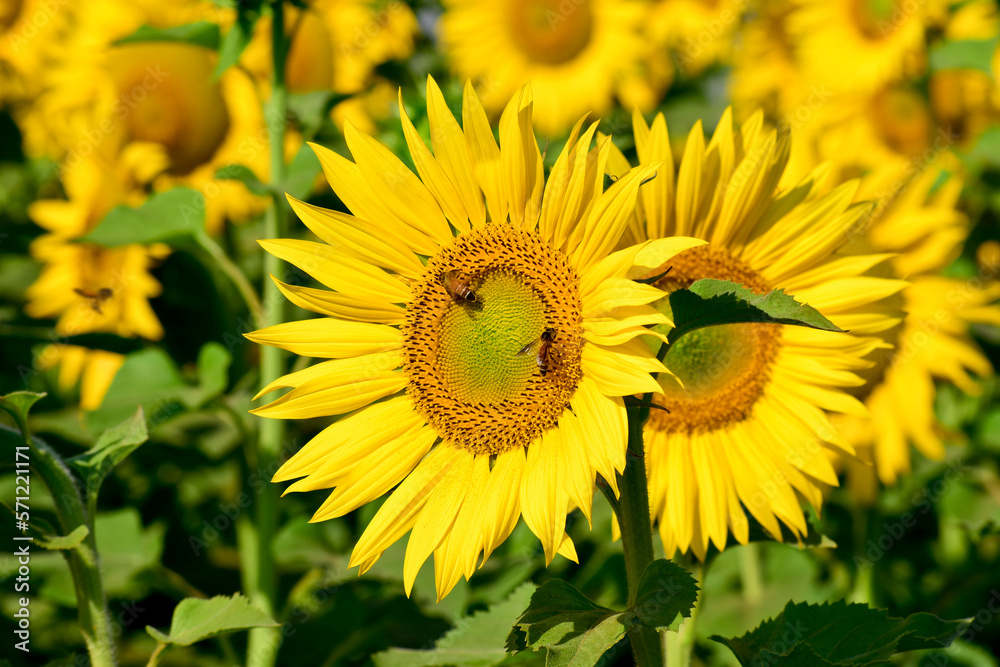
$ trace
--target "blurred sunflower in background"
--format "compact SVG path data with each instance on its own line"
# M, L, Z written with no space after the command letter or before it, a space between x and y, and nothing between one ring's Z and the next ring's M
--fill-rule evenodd
M650 109L669 83L673 71L668 62L655 58L641 30L649 6L637 1L585 0L564 3L559 0L446 0L440 22L440 38L452 69L463 79L472 78L488 112L497 114L517 90L530 80L535 91L535 125L544 135L562 134L585 113L601 114L609 110L617 93L626 105Z
M9 107L19 117L39 92L39 75L47 65L46 58L52 44L60 39L66 23L64 14L51 4L36 0L0 0L0 107Z
M733 44L733 37L742 20L748 4L743 0L658 0L652 6L643 22L648 39L660 49L659 56L668 59L686 76L693 77L715 64L730 62Z
M928 85L930 101L936 118L953 133L959 143L968 146L988 128L1000 119L1000 90L996 85L1000 72L1000 47L994 46L988 71L973 69L949 69L932 72ZM946 19L943 29L943 38L955 42L971 40L987 41L1000 36L1000 11L994 1L981 0L960 4Z
M956 209L963 180L937 165L915 176L904 188L883 200L865 233L853 244L853 250L890 252L894 255L886 265L894 276L905 277L909 283L903 294L906 317L901 325L886 333L894 348L873 353L874 367L865 373L868 383L857 393L868 405L871 416L865 419L838 415L836 425L858 451L860 460L847 462L853 491L863 502L874 502L878 481L889 486L911 470L910 444L931 460L944 458L943 429L935 416L936 380L951 382L966 393L975 394L980 390L972 374L982 377L993 375L992 365L969 335L969 326L976 323L1000 326L1000 284L944 277L940 274L958 255L968 233L966 216ZM881 189L874 179L866 179L866 189L875 194Z
M664 274L655 284L668 292L687 287L700 278L716 278L741 283L759 294L782 288L818 310L851 335L769 324L733 324L688 333L669 350L664 361L677 377L661 376L663 395L655 400L670 412L653 410L644 433L651 506L667 555L690 550L703 560L710 543L722 550L730 532L741 545L749 540L749 524L744 508L776 539L781 539L781 522L800 538L808 530L800 499L820 509L824 485L838 485L837 475L824 454L828 449L852 457L853 447L837 434L825 411L864 417L868 411L849 391L865 382L857 373L871 365L865 356L886 345L878 335L900 322L901 314L891 299L906 286L903 281L864 275L890 257L886 254L843 256L838 253L873 207L853 203L859 183L833 180L828 169L818 169L789 188L779 188L790 150L788 133L766 129L760 112L738 127L727 109L707 146L700 121L689 133L675 181L668 129L662 114L649 127L638 113L633 122L639 165L665 163L660 176L643 188L625 243L685 234L706 240L710 244L683 252L649 274ZM630 167L620 153L608 161L609 174L625 173ZM669 315L668 298L655 303Z
M910 282L902 294L905 321L883 333L889 347L871 352L872 368L861 374L868 382L852 392L868 406L871 417L835 415L836 427L858 452L858 458L846 461L853 493L863 502L874 502L878 481L891 485L911 470L910 444L932 460L944 457L943 430L934 414L935 380L947 381L972 394L978 390L972 375L991 376L993 367L969 336L970 324L998 324L997 290L994 285L947 278L940 275L959 254L969 232L967 218L957 209L963 183L953 150L970 146L990 123L997 88L986 73L968 69L930 69L929 83L924 87L917 78L928 74L928 42L937 30L953 39L988 39L998 34L995 4L974 2L952 7L937 3L854 4L780 1L767 2L743 30L745 38L734 62L733 97L744 114L762 104L774 125L796 128L798 138L783 186L825 163L838 178L863 177L855 201L878 201L877 211L856 230L845 253L893 253L893 258L872 269L878 275ZM832 60L828 52L844 55Z
M375 132L374 121L385 117L393 110L396 94L395 86L374 73L376 66L391 60L404 60L412 54L418 27L416 17L410 7L400 1L380 2L372 0L319 0L300 9L286 2L286 29L291 39L285 74L287 88L292 94L329 91L352 97L337 104L332 111L335 122L341 130L348 120L364 132ZM265 17L256 23L254 36L241 57L241 63L252 72L265 89L269 86L271 68L270 19Z
M300 478L287 491L335 488L312 518L314 522L341 516L393 490L355 546L350 563L365 573L389 546L411 530L403 571L407 594L420 567L433 552L439 600L507 538L521 516L543 545L547 564L558 552L575 560L575 550L565 531L567 512L578 506L589 519L596 474L616 488L616 473L624 470L627 441L624 395L660 390L648 373L666 371L637 336L650 334L644 325L670 322L649 304L662 292L626 278L635 263L650 269L703 241L687 238L664 239L612 253L628 223L641 182L656 173L658 165L634 170L604 192L602 175L613 146L607 138L591 149L597 123L581 133L582 119L575 127L547 180L532 126L533 100L527 88L516 94L501 116L499 147L476 92L467 84L460 128L432 78L426 96L433 155L399 103L404 132L419 178L378 141L347 125L346 140L355 162L315 145L332 188L354 214L349 215L290 200L299 217L324 243L283 239L260 242L267 251L301 268L333 291L278 284L291 301L326 317L283 324L248 334L249 339L301 355L330 359L274 381L261 394L289 386L292 391L253 412L266 418L297 419L349 413L310 441L277 472L274 482Z
M806 80L825 83L835 93L849 92L856 93L873 92L886 85L919 74L926 65L924 27L926 18L925 3L907 0L793 0L795 8L787 22Z
M149 273L149 268L170 253L164 245L131 245L111 249L75 241L94 228L113 207L120 205L136 205L145 199L145 188L169 163L160 145L144 143L132 143L120 153L109 156L94 152L73 165L64 165L62 177L66 200L42 200L32 203L28 211L33 221L48 232L31 243L31 255L43 264L39 277L27 290L25 312L32 317L56 319L55 331L60 337L99 332L157 340L163 337L163 329L148 300L160 294L161 286ZM82 375L81 407L87 411L98 407L124 357L115 353L59 343L45 347L39 354L38 363L44 369L61 365L57 382L64 391L70 389Z
M32 113L33 119L23 127L27 146L41 146L39 126L53 135L60 149L54 158L73 162L93 151L109 151L101 146L126 146L131 142L149 142L161 145L170 162L152 184L159 191L182 184L200 190L206 198L206 225L210 233L218 232L225 220L240 221L265 209L267 199L251 194L241 182L215 178L216 170L234 163L248 166L262 182L268 179L268 143L261 106L252 77L239 68L229 67L217 80L213 75L218 59L214 49L175 40L119 43L143 26L163 30L202 20L217 20L223 27L232 22L232 12L205 1L190 0L166 4L148 1L99 0L69 7L71 27L67 37L54 50L53 61L45 73L44 89Z

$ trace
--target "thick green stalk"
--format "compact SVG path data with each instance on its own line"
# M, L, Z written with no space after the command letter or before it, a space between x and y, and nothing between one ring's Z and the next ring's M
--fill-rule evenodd
M643 424L649 412L641 408L628 410L628 451L625 472L618 478L620 496L617 500L610 491L606 491L618 518L622 539L628 586L628 607L633 606L636 600L641 577L647 567L654 559L647 481L643 451ZM663 667L663 658L660 640L656 631L650 628L636 626L629 630L629 637L638 667Z
M90 531L87 537L76 547L62 552L66 558L70 569L77 599L79 624L87 646L91 664L95 667L112 667L116 666L115 647L106 598L102 583L95 537L93 517L86 512L77 484L69 470L58 455L42 441L32 437L24 430L25 439L30 448L32 472L40 477L48 488L53 498L61 532L66 535L81 525L87 525Z
M248 595L261 609L274 616L277 608L276 599L277 578L273 548L277 525L277 505L279 494L275 486L268 483L258 497L255 535L240 546L255 547L256 554L244 561L244 579ZM280 184L284 177L284 140L287 106L287 92L285 84L285 63L289 44L285 34L283 3L279 0L272 4L272 92L266 115L269 131L271 184ZM285 320L284 299L277 287L267 276L281 274L281 263L276 257L265 254L262 326L273 326ZM250 667L273 667L282 638L277 628L254 628L250 632L246 664ZM285 430L283 420L266 419L261 423L257 452L257 469L268 471L279 456ZM284 357L282 349L267 346L261 350L261 384L265 385L284 374ZM283 201L276 197L266 213L264 238L279 238L287 236L287 218Z

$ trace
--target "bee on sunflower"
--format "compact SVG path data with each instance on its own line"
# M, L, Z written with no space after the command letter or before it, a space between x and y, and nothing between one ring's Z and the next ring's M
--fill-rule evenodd
M345 136L354 161L314 145L330 184L353 214L335 212L290 199L293 209L323 243L280 238L260 242L267 251L301 268L331 290L278 283L289 300L324 317L270 327L247 335L252 341L327 360L283 377L262 389L261 396L281 387L292 390L254 413L283 420L345 414L284 463L273 481L297 480L287 491L334 489L311 520L339 517L393 490L354 547L350 563L365 572L389 546L409 532L403 580L408 593L421 564L433 553L438 595L441 599L507 538L521 516L542 543L547 563L558 553L575 559L575 548L565 532L566 513L577 506L589 517L596 474L615 486L616 473L624 470L627 444L626 396L660 390L650 372L668 372L638 337L651 334L646 325L669 324L669 318L648 304L660 298L660 290L628 280L635 264L647 270L704 241L678 236L614 251L628 224L641 183L659 172L657 164L637 169L604 190L604 168L613 148L606 138L591 148L598 124L577 123L546 180L532 125L534 99L524 88L508 104L500 120L498 146L478 96L467 83L460 127L433 78L427 81L427 105L433 154L417 133L399 99L403 129L417 175L377 141L348 125Z

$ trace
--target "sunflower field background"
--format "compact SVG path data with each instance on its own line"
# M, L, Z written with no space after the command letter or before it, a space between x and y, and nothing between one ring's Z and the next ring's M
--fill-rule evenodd
M0 665L410 666L425 665L1000 665L1000 131L1000 6L993 0L441 0L0 0L0 497L5 534L0 561ZM531 274L545 307L581 276L583 311L536 328L484 376L505 399L509 374L531 376L507 432L466 408L495 390L466 384L447 402L417 379L422 344L440 345L414 313L438 307L447 333L525 286L502 272L453 288L441 267L497 240L511 256L530 246L554 262ZM744 285L734 298L757 305L682 336L680 300L703 277ZM638 598L625 500L627 466L638 466L655 536ZM427 487L418 519L406 487L434 460L468 457L468 491L461 509ZM344 394L322 377L396 350L406 359L355 374ZM778 288L816 310L779 317L755 299ZM513 508L490 519L501 474L513 470ZM450 378L493 342L460 338ZM614 304L597 317L586 304L601 297Z

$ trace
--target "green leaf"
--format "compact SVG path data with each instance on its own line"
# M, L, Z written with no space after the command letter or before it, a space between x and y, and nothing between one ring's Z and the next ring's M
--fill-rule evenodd
M562 580L552 579L536 589L527 608L516 622L507 639L507 651L519 651L529 647L536 651L543 647L547 650L546 667L591 667L622 638L627 629L628 612L620 613L595 604L574 587Z
M348 95L338 94L322 90L304 93L288 95L288 110L296 119L298 124L302 129L303 135L308 139L314 137L323 125L329 121L330 112L335 106L349 97Z
M15 420L22 431L27 428L27 424L28 414L32 406L38 401L47 395L46 393L39 393L27 391L17 391L0 397L0 408L9 413Z
M279 625L264 612L252 605L247 597L236 593L233 597L217 596L209 599L187 598L181 601L174 610L169 634L165 634L150 626L145 629L159 642L187 646L214 636L240 630L258 627L274 627Z
M253 35L254 26L260 15L259 7L254 6L255 3L242 2L236 20L221 42L219 49L219 60L213 76L217 79L230 67L236 64L245 48L249 43Z
M126 599L141 599L147 595L151 585L157 583L158 578L145 575L159 568L163 549L165 526L158 523L144 528L137 509L131 508L97 514L94 527L97 551L100 555L100 569L105 592L111 597ZM42 596L68 607L76 605L74 586L70 571L60 559L56 568L47 572L42 585Z
M228 385L228 370L232 360L232 356L223 345L213 341L204 345L199 352L197 363L199 386L187 388L180 393L180 398L188 408L197 408L224 392Z
M931 50L929 56L930 70L935 71L961 69L974 69L991 76L991 62L1000 38L994 38L979 40L963 40L947 41Z
M307 144L303 144L293 159L287 170L281 189L286 193L298 199L305 199L310 193L316 178L321 171L321 166L318 159L313 151Z
M819 605L789 602L778 616L739 638L724 638L714 634L711 639L728 647L744 667L766 664L778 664L791 666L824 665L859 667L881 663L900 652L948 647L968 626L968 621L945 621L926 613L914 614L904 619L890 618L886 611L873 609L867 606L841 602Z
M117 41L114 45L149 42L176 42L196 45L214 50L218 48L220 39L220 33L218 24L205 21L162 29L144 25L133 33Z
M144 244L170 241L181 237L192 236L204 229L205 205L203 194L190 188L178 187L153 195L138 207L118 206L111 210L95 228L79 240L111 248L137 243Z
M39 539L35 541L38 545L46 549L55 550L66 550L75 548L89 535L90 531L86 525L79 525L69 535L63 536L53 536Z
M454 665L460 667L486 667L500 663L507 655L504 645L508 630L528 604L535 589L534 585L529 582L520 586L504 601L459 620L455 627L439 638L431 650L420 650L393 648L372 656L375 667L432 667L440 665Z
M93 447L86 452L67 461L82 477L89 493L96 494L105 478L111 471L115 467L148 439L148 434L143 409L139 405L132 417L103 432Z
M838 332L843 332L814 308L796 301L793 296L785 294L782 290L774 290L764 295L760 295L741 285L728 281L713 279L701 279L692 284L690 288L675 291L668 296L675 326L667 336L671 344L685 334L697 329L725 324L750 322L788 324Z
M697 599L699 589L695 580L684 568L670 561L661 559L648 564L641 577L634 607L630 610L634 615L635 620L646 626L659 630L671 630L676 631L683 619L689 617Z
M221 180L234 180L243 183L250 192L256 195L265 196L269 196L273 195L275 191L269 186L261 182L250 168L241 164L230 164L217 170L215 177Z

